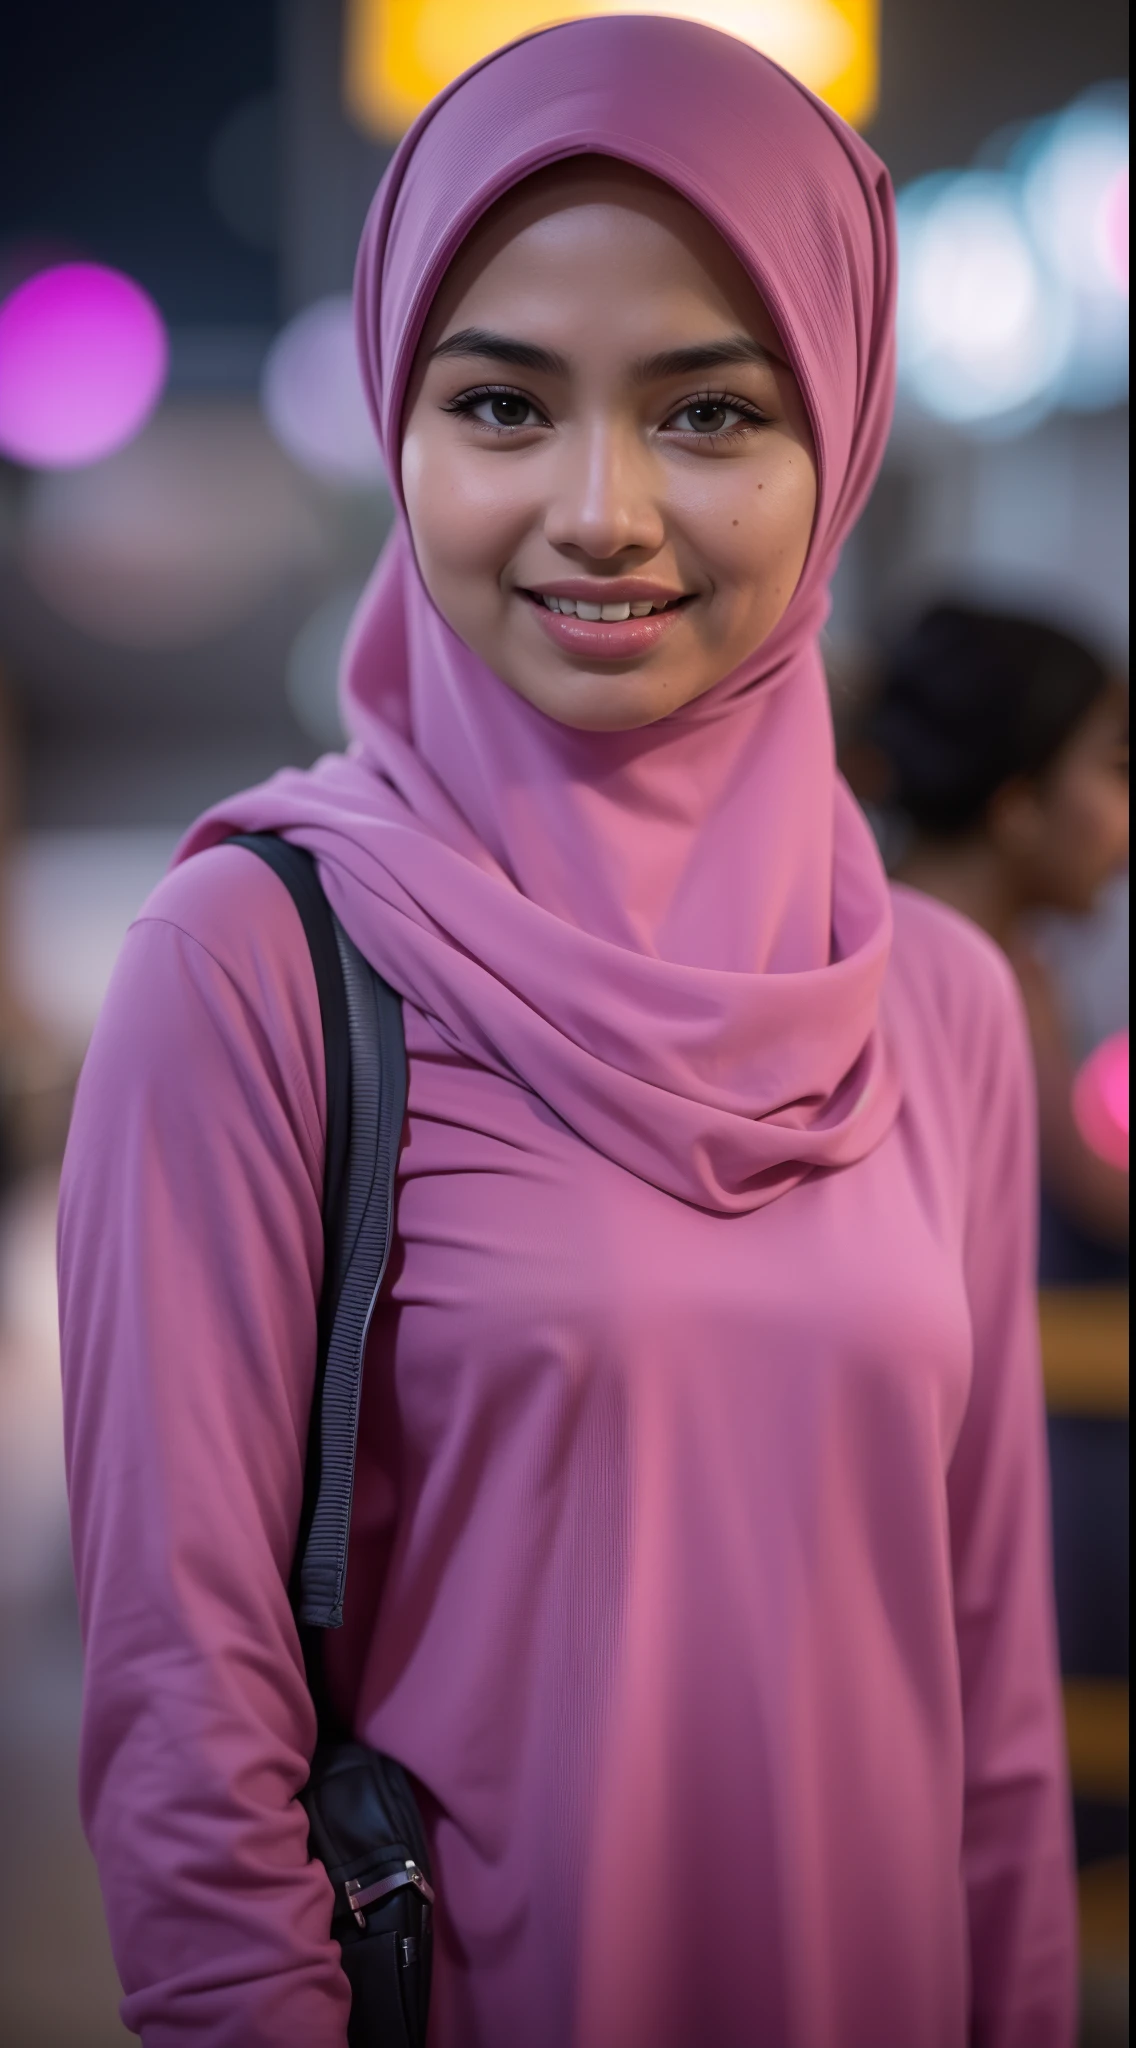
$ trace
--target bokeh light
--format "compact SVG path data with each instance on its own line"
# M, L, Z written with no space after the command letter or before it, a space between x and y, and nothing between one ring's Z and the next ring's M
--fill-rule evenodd
M1076 1076L1073 1095L1074 1117L1083 1140L1096 1155L1120 1170L1127 1171L1129 1164L1129 1033L1124 1031L1113 1035L1095 1050L1084 1063Z
M1018 134L1002 168L943 173L919 181L900 194L900 385L924 412L957 424L1011 429L1028 426L1053 406L1092 410L1124 401L1128 387L1128 120L1126 95L1119 88L1096 88L1057 115L1029 124Z
M352 303L348 295L334 295L314 303L295 317L278 336L266 358L260 393L266 418L278 442L301 467L327 483L351 488L372 488L381 483L383 472L376 436L367 407L357 363Z
M1128 158L1128 123L1118 106L1091 96L1075 104L1051 121L1036 124L1027 132L1014 157L1021 176L1024 205L1037 246L1056 273L1078 290L1127 296L1127 261L1121 273L1118 263L1116 212L1121 195L1126 209Z
M53 609L89 634L115 645L154 649L194 645L232 627L287 578L324 569L327 539L302 480L271 440L255 407L243 402L202 401L164 408L132 445L81 471L36 477L28 498L18 544L27 579Z
M494 49L546 25L558 15L542 0L371 0L348 0L344 53L346 98L351 112L363 127L388 139L399 135L436 93ZM642 13L679 16L704 22L760 49L804 82L848 121L861 124L870 119L876 104L878 64L878 0L578 0L565 13L574 17Z
M1113 177L1106 194L1103 207L1106 246L1110 271L1127 298L1129 291L1130 245L1129 169L1127 165Z
M301 627L288 654L285 678L287 699L300 726L320 746L333 751L343 748L346 737L339 713L339 675L344 644L365 585L359 582L344 586L327 597Z
M1068 295L1074 326L1074 343L1056 396L1064 405L1089 409L1120 402L1128 391L1127 185L1128 181L1128 123L1126 110L1107 95L1087 95L1051 122L1034 125L1016 153L1025 209L1037 249Z
M1012 180L999 173L979 171L924 179L906 191L900 202L901 274L899 308L899 342L905 382L927 411L955 422L985 421L1027 408L1045 394L1063 367L1070 337L1070 318L1034 254Z
M0 307L0 450L12 459L36 468L65 469L91 463L121 447L139 432L159 400L166 378L169 345L160 313L143 289L122 273L91 263L66 263L40 272L19 286Z

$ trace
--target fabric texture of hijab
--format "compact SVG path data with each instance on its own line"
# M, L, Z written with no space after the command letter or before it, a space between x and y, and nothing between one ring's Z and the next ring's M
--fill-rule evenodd
M401 414L416 345L441 279L472 226L502 193L544 165L582 153L615 156L669 183L711 220L763 294L795 369L815 433L819 501L805 572L780 624L748 660L697 701L646 730L591 734L562 727L516 695L457 637L423 588L403 509L349 634L342 688L351 749L228 800L197 823L179 859L238 830L275 830L311 849L333 907L360 949L463 1057L525 1083L589 1144L662 1190L718 1213L758 1208L816 1168L844 1167L869 1153L893 1122L899 1092L876 1012L892 934L887 885L871 838L838 774L818 639L838 550L863 505L883 452L892 403L895 246L888 175L864 143L797 83L750 47L688 21L632 16L570 22L511 45L468 74L430 106L397 150L372 207L357 264L356 307L362 372L397 500Z

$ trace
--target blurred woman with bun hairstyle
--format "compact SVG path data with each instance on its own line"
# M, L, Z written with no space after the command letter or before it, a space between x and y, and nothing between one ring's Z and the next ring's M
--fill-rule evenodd
M1030 934L1031 919L1050 910L1083 917L1093 910L1105 885L1125 869L1128 856L1128 699L1126 687L1079 638L1040 620L953 602L929 609L894 647L883 672L882 685L853 758L869 792L900 817L904 830L894 871L901 879L962 911L990 934L1011 960L1025 999L1037 1077L1043 1190L1057 1214L1045 1240L1057 1253L1061 1218L1106 1250L1128 1245L1128 1174L1084 1143L1073 1114L1074 1063L1059 998Z
M61 1199L61 1293L70 1485L87 1670L81 1792L132 2026L152 2048L345 2048L349 1994L301 1804L316 1724L287 1588L300 1514L323 1258L324 1074L312 960L286 888L234 834L274 832L307 849L349 938L400 997L410 1069L390 1271L367 1344L344 1628L329 1641L328 1678L353 1735L405 1767L417 1792L437 1896L429 2048L1070 2048L1077 1981L1069 1813L1052 1607L1034 1272L1032 1081L1016 986L996 945L949 909L888 883L868 827L839 775L819 644L832 572L880 467L892 412L896 243L889 176L857 134L755 49L696 23L631 14L562 23L496 52L431 104L396 151L365 228L356 281L360 361L398 518L352 629L342 685L350 748L225 801L197 823L128 937L79 1088Z

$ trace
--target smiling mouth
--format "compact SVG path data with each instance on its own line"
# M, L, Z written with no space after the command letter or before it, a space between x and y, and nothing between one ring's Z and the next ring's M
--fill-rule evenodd
M664 601L622 601L603 603L580 599L553 596L537 591L527 590L523 593L530 601L548 611L590 622L619 623L632 618L641 619L673 611L691 601L689 593Z

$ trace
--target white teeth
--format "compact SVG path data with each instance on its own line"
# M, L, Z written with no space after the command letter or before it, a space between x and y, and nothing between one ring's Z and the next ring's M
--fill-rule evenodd
M569 616L577 616L587 621L621 622L630 617L643 618L654 612L666 609L666 604L654 604L650 601L623 602L603 604L540 593L540 600L549 611Z

